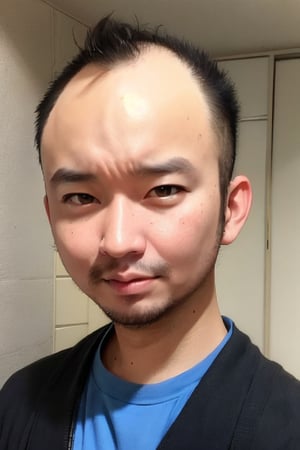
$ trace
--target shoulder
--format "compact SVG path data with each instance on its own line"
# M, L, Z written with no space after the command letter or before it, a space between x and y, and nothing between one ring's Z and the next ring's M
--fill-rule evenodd
M256 345L253 344L248 337L236 328L234 329L233 340L241 359L245 359L245 368L249 369L250 365L255 366L251 387L257 394L262 395L268 400L281 401L287 404L290 403L292 410L296 409L297 413L300 414L300 381L291 374L286 371L280 364L269 359L262 354Z
M269 404L272 405L272 409L276 407L277 413L278 411L283 418L283 416L297 419L298 424L300 424L300 381L293 376L277 363L264 358L262 361L260 369L264 383L264 388L270 392L269 399Z
M0 392L0 398L1 412L6 403L11 404L14 400L18 401L26 393L32 397L37 396L40 390L43 389L45 383L58 371L65 359L69 357L69 355L72 351L72 349L67 349L43 358L15 372L6 382Z
M68 372L73 369L73 364L77 367L82 368L89 358L89 352L93 353L94 348L97 346L102 336L106 332L107 326L87 336L75 345L75 346L50 355L43 358L15 372L7 381L0 392L1 397L12 390L15 394L17 390L22 390L22 386L32 386L32 391L38 391L38 389L43 387L44 383L55 381L62 373L66 375L65 369ZM34 384L36 380L38 380L38 384Z
M247 430L253 429L253 443L251 447L256 450L276 449L293 450L300 449L300 381L288 372L279 364L266 358L258 349L247 337L237 330L236 332L238 341L248 341L246 346L247 350L243 355L247 359L247 354L251 355L255 355L255 359L250 357L251 365L256 360L253 376L250 381L248 393L244 403L243 411L240 417L239 428L243 434ZM250 364L246 365L250 368Z
M72 404L81 385L83 385L90 369L95 352L103 335L108 327L104 327L85 338L73 347L46 357L35 362L13 374L5 384L0 392L0 445L6 434L10 440L12 435L18 431L29 429L31 420L33 423L35 415L39 414L41 410L45 410L53 405L67 403Z
M254 442L254 449L261 450L268 448L276 449L295 450L300 449L300 381L286 371L278 364L269 360L263 359L259 370L258 377L260 385L256 395L263 395L266 401L263 406L258 424Z

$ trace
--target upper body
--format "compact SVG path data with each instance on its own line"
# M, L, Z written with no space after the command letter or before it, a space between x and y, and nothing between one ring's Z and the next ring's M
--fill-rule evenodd
M79 288L102 308L114 323L114 331L105 342L101 356L106 371L122 380L143 385L165 382L193 368L214 351L225 338L227 331L219 311L215 285L215 265L220 245L228 245L237 237L247 218L251 202L251 190L249 180L243 176L231 177L234 163L238 109L233 87L229 80L205 54L183 42L118 24L107 18L98 24L88 40L86 46L51 86L38 108L37 131L36 138L45 185L45 205L56 246L66 269ZM66 420L66 415L60 416L52 403L48 413L57 422ZM235 367L233 373L241 376L238 359L227 367ZM54 376L51 393L63 392L61 383L56 389ZM226 421L226 408L221 411L219 421ZM73 414L74 404L67 404L69 414ZM44 392L41 388L39 401L44 401ZM212 395L209 400L216 410ZM70 364L74 370L73 355ZM45 370L43 364L36 370ZM214 416L207 413L207 420Z
M167 450L261 450L298 450L300 442L300 383L287 373L278 365L265 359L245 335L234 327L232 336L194 390L191 396L174 422L155 446L139 447L135 441L128 442L127 448L135 448ZM89 336L72 348L46 358L16 373L7 383L0 394L0 450L53 450L68 450L73 448L76 418L78 413L79 400L84 390L99 343L107 331L107 327ZM97 448L107 448L105 438L100 434ZM127 425L134 432L135 422ZM154 436L157 430L151 429Z

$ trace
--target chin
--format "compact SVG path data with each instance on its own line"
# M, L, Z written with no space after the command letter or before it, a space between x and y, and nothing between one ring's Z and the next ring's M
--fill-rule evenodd
M159 321L167 315L174 308L174 304L172 304L167 306L159 308L152 308L147 310L141 311L136 311L124 312L114 311L110 309L104 308L100 305L99 306L108 317L115 323L126 327L135 328L139 328L144 327L150 325Z

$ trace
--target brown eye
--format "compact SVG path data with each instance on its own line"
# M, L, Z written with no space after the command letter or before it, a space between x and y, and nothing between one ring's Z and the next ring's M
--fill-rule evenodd
M66 203L70 203L78 205L86 205L92 203L94 203L96 200L92 195L83 193L74 193L72 194L68 194L63 197L63 202Z
M149 196L154 197L154 196L162 198L165 197L169 197L175 195L183 189L176 185L162 185L157 187L156 187L151 190Z

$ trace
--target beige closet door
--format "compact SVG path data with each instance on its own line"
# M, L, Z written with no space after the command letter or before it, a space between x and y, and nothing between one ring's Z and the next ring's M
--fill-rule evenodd
M270 357L279 361L291 372L300 378L300 59L281 60L276 63L273 150L272 203L272 216L271 225L272 229L271 248L271 305L270 328Z

